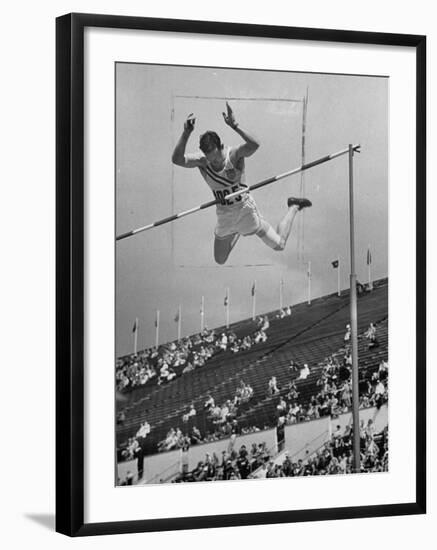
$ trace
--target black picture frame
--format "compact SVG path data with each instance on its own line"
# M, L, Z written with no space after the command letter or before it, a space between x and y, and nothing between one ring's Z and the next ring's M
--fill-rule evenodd
M56 531L71 536L79 536L248 525L416 514L423 514L426 510L426 213L426 36L243 24L86 14L68 14L56 19L56 209L56 278L56 397ZM414 48L416 53L416 121L416 213L417 217L416 264L416 382L416 498L414 502L373 506L235 514L213 516L181 517L100 523L84 523L84 209L84 31L85 27L96 27L255 37L382 45Z

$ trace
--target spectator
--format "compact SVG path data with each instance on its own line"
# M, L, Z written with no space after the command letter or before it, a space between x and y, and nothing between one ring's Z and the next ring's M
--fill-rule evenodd
M374 402L377 408L380 408L382 404L386 401L386 389L383 382L379 380L376 385L374 391Z
M151 428L150 424L146 421L143 421L145 422L141 424L139 429L136 434L136 437L141 438L146 438L149 433L150 433L151 429Z
M207 399L204 404L204 409L209 410L213 409L215 405L215 402L211 394L208 394Z
M379 346L379 343L376 337L376 328L374 324L370 322L370 325L368 329L365 334L365 336L368 340L369 342L368 346L370 350L371 349Z
M276 376L272 376L268 383L268 394L272 396L277 394L279 393L279 389L277 385L277 381Z
M308 364L305 363L301 369L300 371L299 378L298 376L297 380L306 380L310 373L310 368L309 370Z
M195 408L194 403L191 403L190 409L187 413L183 415L182 419L184 423L188 422L191 417L196 416L197 412Z

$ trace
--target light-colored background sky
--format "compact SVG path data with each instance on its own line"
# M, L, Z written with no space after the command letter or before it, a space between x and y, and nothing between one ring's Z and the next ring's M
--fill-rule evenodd
M309 550L338 548L339 540L353 540L356 550L368 550L370 541L377 540L379 546L410 550L418 545L429 548L437 533L437 480L434 467L428 469L428 515L300 523L82 538L73 540L54 533L55 475L54 453L55 437L55 206L54 182L55 142L54 18L69 11L193 19L228 20L250 23L350 29L365 31L428 34L428 97L433 98L437 92L437 30L432 2L417 0L413 9L399 9L399 2L392 0L351 6L350 1L342 0L287 4L280 0L250 5L224 0L219 3L199 3L194 0L162 0L158 3L147 3L137 0L107 0L104 5L98 0L60 0L55 4L30 2L10 3L4 6L5 20L20 21L20 33L13 23L4 26L2 39L9 47L4 49L3 66L5 74L14 74L14 86L2 86L0 92L4 109L2 120L3 135L8 137L4 144L3 181L17 183L3 186L2 214L3 254L9 267L2 271L3 292L1 325L4 345L2 359L4 365L17 365L17 354L22 352L24 337L27 350L32 350L32 359L20 362L19 370L21 407L17 407L17 393L10 384L1 399L3 441L17 441L17 431L32 419L33 429L27 430L26 447L36 452L16 453L12 460L9 452L2 453L2 545L8 549L41 548L48 550L81 549L118 549L124 545L163 549L220 550L249 545L252 550L299 545ZM437 330L436 316L437 288L433 283L437 277L437 219L432 210L437 200L437 186L429 184L428 266L429 336ZM435 399L428 399L428 460L431 465L436 449L437 404ZM428 396L434 395L437 385L436 368L428 368ZM428 180L433 183L437 177L435 155L428 154ZM437 126L430 124L428 134L429 152L437 148ZM429 337L428 362L430 367L437 363L437 353ZM428 101L429 120L436 120L436 102ZM20 205L21 223L17 224L17 210L10 205ZM19 303L28 305L25 317ZM30 83L39 83L31 87L32 102L29 98ZM24 475L31 465L32 476Z
M387 276L388 218L387 116L388 80L380 77L312 74L209 68L161 66L119 63L116 70L117 116L116 209L118 234L212 199L212 195L197 169L185 169L171 165L171 154L187 115L192 112L198 117L186 151L197 151L199 135L210 128L218 132L225 144L237 145L242 139L225 125L221 115L228 97L240 126L258 137L262 147L245 162L248 185L299 166L302 158L302 101L308 91L305 155L308 161L345 148L350 143L361 143L362 151L354 163L355 181L357 276L362 280L367 278L366 253L369 243L372 251L372 273L375 278ZM313 207L297 217L286 250L282 253L272 251L256 237L241 238L225 267L215 265L212 254L215 208L209 209L117 243L116 352L118 356L133 351L132 325L139 318L138 348L154 345L156 309L160 310L160 343L173 339L177 336L177 324L174 320L178 305L182 305L182 335L199 331L201 295L205 295L205 321L209 327L222 325L226 317L223 302L226 287L230 287L231 322L251 316L251 281L257 280L257 312L271 311L279 306L279 280L284 279L284 303L297 303L307 298L307 261L311 261L313 297L336 291L337 275L330 262L340 256L342 287L347 287L349 272L348 161L345 156L305 172L305 195L313 201ZM255 192L254 197L262 214L275 226L285 213L287 196L300 196L301 176L297 175Z

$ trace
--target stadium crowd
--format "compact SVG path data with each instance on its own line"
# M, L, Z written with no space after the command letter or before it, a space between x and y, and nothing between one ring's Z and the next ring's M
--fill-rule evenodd
M252 346L267 341L266 331L269 326L268 316L260 316L255 320L257 329L252 333L239 339L234 332L228 330L217 333L213 330L206 329L202 332L158 347L153 347L136 354L132 354L116 360L116 382L117 390L125 392L147 384L153 379L158 385L164 384L183 374L204 366L210 358L219 353L227 350L236 353L250 349Z
M318 475L349 474L353 472L353 431L348 424L343 433L339 425L332 435L329 441L324 444L321 449L304 459L293 460L286 451L284 460L281 464L277 464L272 460L263 465L263 471L261 477L271 478ZM373 422L370 418L366 426L362 420L360 428L360 458L361 472L381 472L388 471L388 427L376 435Z
M299 400L299 384L310 376L311 371L307 362L301 365L294 361L290 363L289 370L293 377L283 388L279 387L277 378L273 375L268 382L267 397L277 399L275 421L278 432L278 441L282 441L284 426L315 419L329 415L334 418L349 410L352 404L351 371L350 326L347 325L342 349L324 359L316 384L320 390L305 402ZM260 316L255 320L257 329L251 335L240 339L231 331L217 333L206 329L200 334L145 351L138 355L125 358L119 363L117 371L118 390L129 389L145 383L155 377L160 385L183 373L204 365L209 358L221 351L230 350L234 353L265 340L269 323L268 316ZM171 428L157 446L158 452L180 449L185 450L195 444L215 441L261 430L256 426L241 428L238 421L244 405L250 402L254 393L252 387L241 380L232 398L218 404L210 393L203 404L203 411L212 425L211 430L202 434L195 424L197 415L196 404L192 403L182 415L180 426ZM381 406L388 398L388 362L381 361L377 370L370 377L365 368L359 371L360 407ZM231 472L236 480L254 471L252 466L258 462L252 457L240 457L232 451L230 457L226 455L226 464L231 460L232 468L225 466L211 457L206 465L210 474L214 465L214 475L223 476L215 479L228 479ZM140 427L135 436L130 438L121 452L121 458L128 460L143 455L145 440L152 429L146 421ZM341 445L344 451L340 462L334 453L329 473L347 472L349 454L348 443L350 437L347 433L341 439ZM376 326L372 323L361 338L366 338L369 350L379 345L376 335ZM316 466L323 463L318 457L304 467L313 473L323 469ZM238 469L238 460L245 462L244 458L248 460L251 467L243 466L243 474ZM278 465L269 469L266 463L266 477L273 477ZM332 440L332 445L340 445L340 438ZM197 472L193 477L203 476L202 472ZM368 450L365 446L364 451L366 460Z
M199 461L196 467L191 471L182 471L173 481L174 483L245 479L253 477L263 477L268 478L322 475L349 474L353 472L353 432L349 424L342 430L338 425L330 439L318 450L310 456L309 452L305 458L294 460L287 451L283 463L275 463L265 443L253 443L248 449L244 444L237 451L232 440L227 450L222 452L221 458L215 453L211 454L207 453L203 461ZM388 471L388 428L376 435L373 422L370 418L366 426L362 420L360 430L360 454L361 472L381 472Z
M307 363L300 366L296 361L291 361L289 368L291 374L299 373L284 389L279 388L276 377L272 376L268 383L267 395L271 397L277 396L278 400L276 407L276 420L278 428L298 422L312 420L328 415L335 417L349 410L352 405L352 362L350 344L350 325L346 325L345 346L339 351L323 359L321 374L315 383L320 389L318 393L311 396L307 403L298 402L299 393L297 384L302 380L306 380L310 374L310 369ZM388 363L384 360L379 363L378 370L370 377L366 368L360 368L359 373L359 384L360 408L365 408L373 406L379 407L388 400ZM370 350L379 345L376 336L376 327L372 322L363 336L368 340L368 346Z
M173 483L209 481L242 479L246 479L250 477L251 473L258 469L269 460L270 454L265 442L259 443L253 443L249 449L243 444L237 452L234 448L235 439L231 439L228 449L223 451L220 457L215 453L212 454L206 453L204 460L198 462L197 466L191 471L182 471L173 481Z
M215 429L202 435L198 427L193 424L197 415L195 404L191 403L189 410L182 415L183 426L191 421L193 425L182 431L180 427L172 427L167 433L165 438L158 443L157 452L163 452L178 449L184 449L196 444L216 441L238 434L243 435L259 431L258 426L240 427L237 420L240 407L248 403L254 395L253 388L242 380L240 380L232 400L228 399L220 405L216 405L213 397L209 394L203 406L208 418ZM134 436L129 438L127 443L121 451L120 458L126 460L133 459L139 449L144 449L146 439L152 428L146 420L140 427Z

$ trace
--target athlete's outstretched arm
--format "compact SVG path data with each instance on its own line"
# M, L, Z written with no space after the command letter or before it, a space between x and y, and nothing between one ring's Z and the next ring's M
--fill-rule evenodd
M172 155L172 162L179 166L189 168L195 167L204 164L203 155L195 154L190 155L185 153L186 145L191 134L194 129L195 119L192 113L191 113L185 122L183 131L176 145Z
M258 149L260 145L258 140L240 127L230 106L227 101L226 103L227 113L222 113L225 123L229 126L240 135L245 142L234 149L233 151L236 160L243 157L249 157Z

